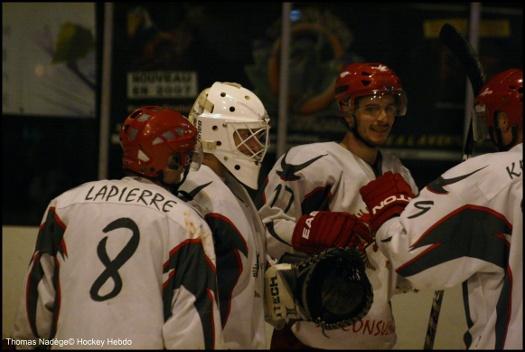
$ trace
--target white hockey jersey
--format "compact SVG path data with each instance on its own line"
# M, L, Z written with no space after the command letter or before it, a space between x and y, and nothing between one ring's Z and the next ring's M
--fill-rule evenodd
M326 142L303 145L291 148L287 153L279 158L269 174L264 192L264 205L258 210L267 230L268 253L274 258L278 258L286 252L294 252L290 244L296 220L301 216L315 210L344 211L366 219L368 212L358 190L375 178L375 173L370 165L336 142ZM292 326L292 330L301 342L311 347L333 349L385 349L393 347L396 341L395 325L390 305L390 299L399 283L396 276L390 269L386 259L376 246L369 246L366 252L373 267L367 267L366 272L373 288L374 299L371 309L364 318L346 329L330 330L324 332L312 322L297 322ZM399 173L412 185L413 190L417 192L417 187L408 171L395 156L388 154L382 155L381 172L391 171Z
M386 256L391 260L396 271L410 280L414 287L425 289L445 289L463 282L464 300L468 330L464 336L466 347L472 349L522 349L523 328L522 323L523 212L522 197L523 149L520 143L508 152L491 153L472 158L452 168L423 189L420 195L412 200L399 217L387 221L379 230L376 236L377 243Z
M26 279L25 295L22 300L14 325L14 338L29 340L55 348L78 349L207 349L222 347L213 241L209 227L194 210L163 188L146 179L137 177L126 177L120 180L104 180L85 183L64 193L52 200L45 211Z
M209 166L203 165L198 171L191 171L180 189L188 194L190 201L201 213L212 230L217 260L217 272L220 309L223 328L224 347L228 349L266 349L266 341L263 294L264 296L265 242L264 228L251 199L244 187L229 173L223 181Z

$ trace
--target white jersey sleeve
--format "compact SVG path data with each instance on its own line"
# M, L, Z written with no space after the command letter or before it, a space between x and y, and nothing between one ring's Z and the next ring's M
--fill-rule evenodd
M199 210L212 230L217 260L217 269L220 309L224 340L224 347L230 349L266 349L266 336L263 306L265 255L265 235L263 226L251 198L244 188L235 178L228 176L223 181L209 166L203 165L197 172L191 171L181 188L191 200L192 205Z
M116 348L151 349L174 348L199 349L222 347L222 338L217 300L215 257L210 229L193 210L166 190L144 179L127 177L121 180L105 180L87 183L64 193L51 201L44 214L26 278L24 294L15 322L14 338L36 340L45 345L47 341L70 341L66 348L79 349L83 348L112 349Z
M366 205L360 197L359 189L375 178L376 174L370 165L341 145L334 142L308 144L291 148L286 154L280 157L269 173L264 190L263 206L259 209L259 213L266 227L268 251L272 257L278 258L286 252L294 252L290 244L296 221L301 216L315 210L323 210L348 212L366 220L368 213ZM367 253L371 266L365 269L373 288L374 298L373 304L369 312L363 319L344 330L340 329L322 332L313 322L297 322L292 328L298 339L309 346L320 348L343 349L367 348L380 349L391 348L396 342L395 326L390 305L390 299L398 284L397 275L388 269L390 265L384 255L374 246L368 246ZM390 171L402 174L411 185L416 194L417 188L410 174L397 158L389 154L383 154L380 173Z
M507 152L486 154L469 159L448 171L424 188L418 196L411 201L399 218L392 219L382 225L375 238L382 251L391 261L396 271L410 280L415 287L423 289L442 289L463 283L468 330L465 335L466 347L476 349L522 349L522 239L523 235L522 190L522 143Z

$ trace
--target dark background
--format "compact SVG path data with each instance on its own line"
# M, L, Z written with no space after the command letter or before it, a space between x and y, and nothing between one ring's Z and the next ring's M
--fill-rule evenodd
M335 105L331 103L306 113L302 110L316 96L328 88L341 64L358 61L381 62L392 68L400 77L408 97L408 115L398 120L386 148L391 150L438 151L461 156L465 94L465 74L461 66L436 38L424 36L424 24L434 20L466 20L469 16L469 3L295 3L293 9L292 36L290 82L291 97L288 130L288 146L317 141L340 140L345 129L335 112ZM212 3L115 3L113 41L111 123L112 140L109 152L108 178L122 178L120 167L120 146L115 142L120 123L134 107L145 104L173 105L186 114L194 99L169 100L163 99L131 100L127 98L126 77L128 72L174 70L197 71L199 91L218 81L238 82L255 92L265 104L272 119L272 141L274 145L277 128L277 95L270 90L268 62L280 37L281 3L250 2ZM2 115L3 176L3 224L37 226L47 203L51 198L72 187L97 178L100 112L97 100L97 119L73 119L44 116ZM478 53L488 76L511 67L521 67L523 58L522 34L523 6L518 3L482 3L482 21L493 20L507 21L510 26L510 35L500 37L483 32L480 37ZM411 171L418 185L422 187L461 159L450 157L438 159L412 156L409 152L402 160ZM130 36L127 31L128 14L139 6L148 13L155 26ZM97 55L99 101L102 53L103 11L101 2L97 7ZM260 178L261 182L277 158L274 146L265 159ZM301 23L316 24L320 30L293 31ZM331 40L338 41L344 50L337 55ZM145 46L155 42L154 50L146 53ZM168 33L172 41L156 40Z

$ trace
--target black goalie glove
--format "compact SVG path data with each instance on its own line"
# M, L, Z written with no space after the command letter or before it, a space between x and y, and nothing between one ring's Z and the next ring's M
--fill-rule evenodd
M277 329L281 329L288 323L301 320L314 322L324 330L329 330L343 328L352 324L367 314L373 301L373 294L371 285L365 273L365 266L359 253L355 249L345 248L330 248L315 255L309 256L286 254L282 257L279 263L269 267L265 273L265 320Z

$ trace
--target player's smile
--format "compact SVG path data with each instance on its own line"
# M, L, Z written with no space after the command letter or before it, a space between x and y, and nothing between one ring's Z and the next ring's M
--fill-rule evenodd
M387 124L383 124L379 125L371 125L370 128L372 131L378 134L387 134L390 132L391 128L391 126Z

